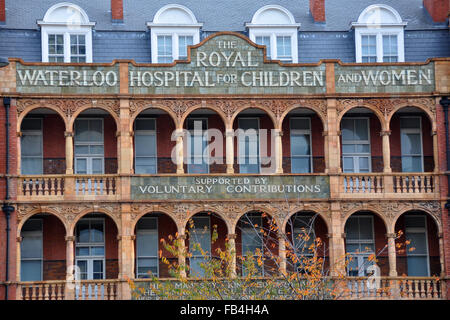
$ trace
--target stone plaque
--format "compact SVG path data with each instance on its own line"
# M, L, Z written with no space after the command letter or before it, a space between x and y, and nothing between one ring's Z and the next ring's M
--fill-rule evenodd
M145 66L129 64L129 91L133 94L315 94L326 93L325 64L307 66L285 65L281 66L278 62L264 61L264 48L253 45L242 37L230 34L220 34L190 49L190 61L179 61L171 65L161 65Z
M140 176L131 178L131 198L134 200L232 200L236 199L249 200L282 199L324 199L329 197L329 177L325 176L292 176L263 176L259 175L255 176L207 176L200 175L196 176Z
M382 65L372 66L362 65L360 66L335 64L335 81L337 93L403 93L430 92L434 91L435 87L434 62L431 62L425 65Z

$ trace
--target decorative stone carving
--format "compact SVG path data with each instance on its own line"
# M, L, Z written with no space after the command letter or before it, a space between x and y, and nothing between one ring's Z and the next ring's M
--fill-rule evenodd
M183 117L187 111L189 109L195 106L201 106L201 101L199 100L159 100L155 102L159 107L163 108L167 108L171 110L177 117L179 119L183 118Z
M381 98L374 99L366 98L364 99L337 99L337 103L336 108L338 117L344 112L348 111L351 108L359 106L370 106L378 110L387 118L394 112L398 106L406 105L417 106L422 106L426 108L435 116L435 103L433 98L417 98L407 99L393 98L379 99Z
M18 116L27 109L34 106L38 106L41 108L45 108L50 106L61 111L68 118L72 117L75 112L79 109L84 107L87 105L92 106L92 108L104 108L110 111L110 112L119 116L120 112L120 104L119 100L115 99L70 99L17 99L17 110Z

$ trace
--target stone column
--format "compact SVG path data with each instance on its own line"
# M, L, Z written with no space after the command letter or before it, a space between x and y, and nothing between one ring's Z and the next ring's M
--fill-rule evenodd
M230 265L231 272L230 276L234 279L237 275L236 266L236 245L235 241L236 237L236 234L229 234L227 235L228 241L228 252L231 257L231 267Z
M234 132L232 128L230 129L226 129L226 160L227 174L234 174Z
M187 275L185 270L186 262L186 245L185 243L186 239L186 235L183 229L182 234L179 230L179 235L178 239L180 245L178 249L178 263L181 271L180 272L180 276L182 277L186 277Z
M179 174L184 174L184 134L183 129L176 129L175 135L176 137L176 155L177 169L176 173Z
M436 130L433 130L431 134L432 134L433 140L433 149L434 167L434 172L439 172L439 150L438 139L438 135Z
M274 130L275 138L275 144L274 148L275 152L275 159L276 169L275 173L280 174L284 173L283 172L283 162L282 141L282 136L283 134L281 129L276 129Z
M73 148L73 132L66 131L64 135L65 135L65 154L66 160L65 158L66 166L66 174L70 175L74 173L73 162L74 157Z
M323 130L322 135L324 138L324 149L325 167L325 173L328 173L329 171L329 152L328 131L324 131Z
M443 234L441 231L438 235L439 241L439 247L440 263L441 273L441 277L445 277L446 276L445 267L445 256L444 239Z
M397 276L396 259L396 249L395 244L396 234L394 233L389 233L385 235L388 239L388 249L389 269L389 276L393 277Z
M132 135L130 131L131 126L130 123L130 115L129 106L130 104L128 99L120 99L120 109L119 128L117 128L118 144L117 142L118 150L118 174L132 174L133 162L133 142Z
M16 281L19 282L21 281L21 245L22 237L18 236L16 239ZM16 293L16 300L22 300L22 290L20 286L17 286Z
M75 266L74 253L74 246L75 236L65 236L66 244L66 275L65 296L65 300L75 300L75 287L76 283L74 282L75 278L75 274L73 273L77 270L73 267Z
M380 134L382 137L382 141L383 161L384 167L383 172L386 173L392 173L391 165L390 152L390 139L391 131L387 130L380 132ZM383 178L384 192L389 193L393 193L394 191L394 177L391 175L385 175Z
M341 217L340 204L336 202L331 204L331 222L330 245L330 250L332 250L332 253L330 257L331 276L342 276L346 274L345 265L345 244L344 240L345 236L344 232L344 228Z
M286 272L287 261L286 260L286 250L285 235L283 232L282 234L278 234L278 240L279 254L280 262L279 269L280 273L285 274Z
M17 174L20 175L21 173L21 142L22 132L17 132Z
M132 227L132 223L130 211L130 204L123 204L121 210L121 228L120 233L117 238L119 242L118 248L119 252L119 268L120 292L120 296L122 300L131 300L131 290L129 285L126 279L134 279L135 252L134 247L135 238L134 231Z

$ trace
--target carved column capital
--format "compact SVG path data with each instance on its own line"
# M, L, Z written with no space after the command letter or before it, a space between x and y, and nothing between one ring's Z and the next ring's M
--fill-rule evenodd
M389 136L391 135L391 131L389 130L384 130L380 132L380 136Z
M66 236L65 239L66 242L74 242L75 240L75 236Z
M16 238L16 242L20 242L18 243L22 242L23 239L24 238L19 236Z
M74 133L70 131L65 131L64 134L65 137L73 137L74 135Z
M23 133L19 131L18 133L17 131L17 137L22 137L22 135Z

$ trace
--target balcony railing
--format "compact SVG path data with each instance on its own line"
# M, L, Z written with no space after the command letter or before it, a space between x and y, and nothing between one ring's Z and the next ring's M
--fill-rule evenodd
M339 192L341 197L348 198L363 196L364 198L368 195L375 197L394 197L398 196L405 197L416 197L419 195L422 197L434 197L439 192L439 175L435 173L393 173L391 174L379 173L355 174L342 174L339 178Z
M29 282L19 282L17 289L17 300L65 300L69 299L80 300L117 300L119 296L119 280L84 280L76 283L76 285L71 283L67 284L66 281L60 280L53 281Z
M406 300L410 299L417 300L437 300L446 299L445 293L446 293L445 281L438 278L428 277L380 277L379 284L376 288L370 286L367 277L347 277L349 278L336 280L341 287L336 299L347 299L362 300L369 299L384 300L397 299ZM123 296L131 296L128 294L121 293L120 290L131 290L129 286L119 286L123 281L116 279L110 280L85 280L78 282L76 286L69 289L65 281L20 282L17 286L17 300L24 300L116 300ZM149 279L135 279L135 284L148 284L153 281ZM175 279L165 279L169 281L179 281ZM155 295L148 298L155 299Z

